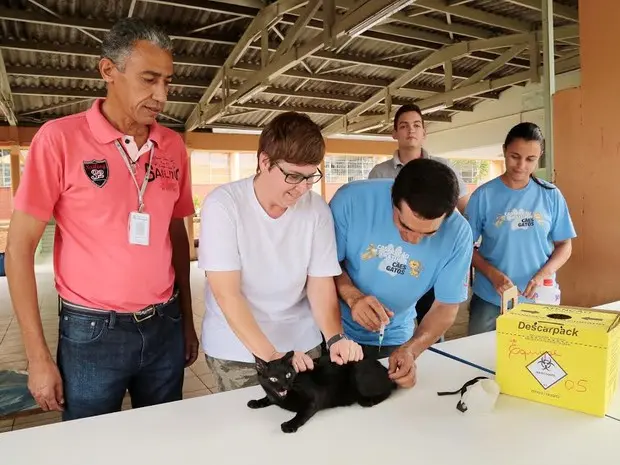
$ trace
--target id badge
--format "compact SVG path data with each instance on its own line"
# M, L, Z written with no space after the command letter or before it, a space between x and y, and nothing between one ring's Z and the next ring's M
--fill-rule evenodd
M150 216L148 213L140 213L135 211L130 213L129 222L129 240L130 244L149 246Z

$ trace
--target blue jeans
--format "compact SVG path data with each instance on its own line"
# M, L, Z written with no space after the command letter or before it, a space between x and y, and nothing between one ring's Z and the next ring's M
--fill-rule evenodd
M496 320L500 313L500 306L491 303L481 298L475 294L473 294L471 300L469 310L469 325L468 332L470 336L473 335L496 330Z
M87 417L120 411L125 393L129 390L133 409L182 399L185 357L183 324L178 298L158 306L152 316L139 322L130 314L76 309L69 304L61 304L57 361L63 383L65 406L63 421Z

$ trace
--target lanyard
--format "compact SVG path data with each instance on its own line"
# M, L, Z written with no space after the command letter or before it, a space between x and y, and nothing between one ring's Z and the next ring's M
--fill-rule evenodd
M141 187L139 186L136 178L134 169L132 169L129 161L129 157L126 152L121 143L117 140L115 140L115 144L125 163L136 186L138 193L138 212L142 213L144 206L144 195L150 174L153 157L154 149L154 145L151 147L148 167L145 174Z

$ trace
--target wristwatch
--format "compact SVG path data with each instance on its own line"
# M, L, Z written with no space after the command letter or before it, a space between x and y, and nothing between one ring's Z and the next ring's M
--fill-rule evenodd
M326 343L327 349L330 350L331 346L338 341L344 339L346 339L346 336L344 334L340 333L331 337Z

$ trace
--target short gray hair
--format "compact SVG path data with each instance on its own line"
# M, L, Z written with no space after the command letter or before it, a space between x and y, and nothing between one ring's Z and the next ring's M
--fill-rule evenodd
M124 69L126 60L131 53L137 41L147 41L152 43L162 49L171 53L173 52L173 45L172 41L165 31L156 25L149 24L140 19L134 18L124 18L116 23L105 35L101 47L102 58L107 58L114 62L122 72Z

